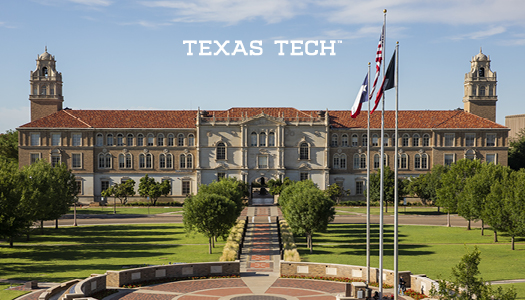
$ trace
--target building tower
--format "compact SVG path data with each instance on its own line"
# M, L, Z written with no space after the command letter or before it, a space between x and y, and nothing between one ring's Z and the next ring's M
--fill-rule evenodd
M29 99L31 102L31 122L49 115L62 109L63 98L62 93L62 78L61 73L56 71L56 62L54 57L47 52L47 45L44 53L38 56L37 61L37 66L35 71L31 71L30 78L30 85L31 87Z
M496 76L496 72L493 72L490 68L490 58L483 54L480 47L480 53L473 57L471 63L471 68L470 72L465 74L464 89L464 95L463 99L464 105L464 110L468 112L488 119L496 123L496 100L497 102L496 87L497 83Z

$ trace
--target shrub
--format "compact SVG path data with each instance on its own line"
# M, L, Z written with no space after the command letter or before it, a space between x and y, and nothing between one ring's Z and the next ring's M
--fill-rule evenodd
M245 224L246 220L238 220L235 226L231 229L225 245L223 249L222 255L219 260L220 262L227 261L236 261L238 252L244 229Z
M284 261L301 262L300 257L298 252L296 248L296 244L294 242L293 235L288 224L285 220L280 220L279 224L281 233L281 242L283 247L284 253L284 258L283 256Z

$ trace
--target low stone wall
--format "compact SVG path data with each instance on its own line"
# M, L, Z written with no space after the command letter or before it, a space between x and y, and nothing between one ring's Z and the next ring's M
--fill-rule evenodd
M422 274L423 275L412 275L411 278L411 289L417 292L424 294L428 296L430 295L430 292L433 286L437 289L438 288L437 283L436 281L429 278Z
M74 280L68 281L60 284L60 285L55 286L48 289L40 295L38 299L41 300L48 300L52 297L61 292L68 289L72 286L78 283L81 280L76 279Z
M92 276L86 279L85 279L76 285L75 290L75 294L81 294L84 296L90 296L98 292L106 290L106 287L107 275L90 275Z
M240 275L240 264L239 260L234 262L218 262L196 263L165 265L151 266L124 270L122 271L107 271L106 286L109 287L118 287L130 284L136 284L147 281L170 278L193 277L208 276Z

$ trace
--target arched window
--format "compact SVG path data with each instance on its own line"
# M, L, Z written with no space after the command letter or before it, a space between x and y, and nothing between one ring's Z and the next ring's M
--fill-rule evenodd
M144 138L143 134L138 134L137 139L137 146L144 146Z
M216 147L216 159L218 159L222 160L226 159L226 147L224 143L223 142L219 142Z
M353 160L354 165L354 169L366 169L366 154L362 153L364 154L355 153L357 154L354 154L354 162Z
M415 134L413 135L412 146L415 147L419 147L419 142L420 138L419 134Z
M184 134L180 133L179 135L178 133L178 146L180 147L184 146Z
M430 143L430 138L429 134L424 134L423 137L423 141L422 146L425 147L429 147Z
M367 147L368 145L368 138L367 134L363 134L362 136L362 140L361 144L363 147Z
M162 134L158 134L157 139L157 146L164 146L164 135Z
M43 67L45 68L42 68L42 76L47 77L48 77L48 71L47 67Z
M338 138L337 134L333 134L331 138L331 147L337 147L338 145Z
M383 140L383 144L385 147L389 147L388 146L389 135L388 134L384 134Z
M404 147L408 147L409 145L409 135L405 133L402 138L402 146Z
M474 160L476 158L476 154L474 150L473 149L469 149L465 154L465 158L470 160Z
M257 134L256 132L252 132L251 135L251 142L250 146L252 146L256 147L257 145Z
M117 146L123 146L124 144L124 138L123 134L119 134L121 133L117 134Z
M408 155L405 153L400 153L402 154L398 154L398 167L401 169L407 169L408 167Z
M47 86L43 85L41 88L41 93L39 94L43 95L46 95L47 93Z
M351 140L351 146L353 147L357 147L358 145L358 138L357 134L353 134Z
M340 158L338 154L336 154L335 156L334 154L333 161L333 168L336 169L340 169Z
M192 169L193 167L193 158L192 154L187 154L186 159L186 166L188 169Z
M268 136L268 146L272 147L275 146L275 134L274 132L270 132Z
M340 157L340 168L342 169L346 169L347 167L347 161L346 154L342 154Z
M133 144L133 133L132 135L131 133L127 135L127 139L126 144L128 146L133 146L134 142Z
M99 159L99 168L106 169L112 168L111 167L112 158L111 154L107 153L100 153L98 157Z
M195 136L193 134L189 134L188 137L188 146L192 147L195 146Z
M380 167L380 154L375 154L374 157L374 169L379 169ZM385 152L383 162L385 166L388 165L388 157L386 153Z
M130 153L125 153L127 154L122 153L120 154L119 155L119 168L122 169L127 169L132 168L132 157Z
M185 169L186 167L186 156L185 154L181 154L179 157L179 168L181 169Z
M372 146L378 146L378 136L377 134L373 134L372 137Z
M98 133L96 137L96 146L103 146L103 134L99 133Z
M304 142L300 144L300 150L299 155L300 153L300 159L303 159L308 160L309 158L309 145L305 142Z
M485 86L480 86L479 89L479 96L485 96Z
M159 167L162 168L170 169L173 168L173 158L172 154L168 153L161 153L159 157Z
M483 67L480 67L479 70L479 77L485 77L485 71Z
M266 134L265 132L261 132L259 135L259 146L261 147L265 147L266 145Z
M149 135L148 133L147 140L147 146L153 146L154 144L154 135L150 133Z
M343 134L341 140L341 146L346 147L348 147L349 146L348 141L348 136L347 134Z
M174 135L170 133L169 135L168 133L167 140L167 146L174 146Z
M419 153L415 155L415 160L414 165L415 169L427 169L428 167L428 155L425 153L419 154Z
M162 153L159 156L159 168L166 168L166 154Z
M139 156L139 167L142 168L152 168L153 162L153 158L151 153L145 153L147 154L141 153Z
M107 134L106 139L106 145L109 146L113 146L114 138L113 139L113 134Z

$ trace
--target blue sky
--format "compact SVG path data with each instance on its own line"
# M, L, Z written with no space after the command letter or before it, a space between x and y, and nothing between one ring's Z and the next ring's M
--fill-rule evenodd
M400 110L446 110L462 107L464 74L470 70L470 59L482 49L492 60L492 70L497 72L498 84L497 123L504 124L505 115L525 113L524 97L520 88L524 81L525 25L523 0L431 0L373 0L365 1L343 0L162 0L5 0L0 3L0 54L3 59L0 75L0 133L29 122L29 73L36 68L35 60L45 47L57 60L57 68L63 75L64 106L76 109L226 109L233 107L285 106L301 109L337 110L350 109L366 73L368 62L373 62L383 20L383 9L388 9L386 55L389 60L397 40L400 44L399 85ZM183 44L183 40L204 40L231 41L225 48L228 53L235 49L234 40L241 40L248 51L251 40L262 40L263 54L258 56L231 55L201 56L194 50L194 56L187 56L188 46ZM274 40L341 40L335 47L335 56L290 56L291 46L285 47L285 55L279 56ZM387 109L393 109L394 92L386 93ZM214 44L210 51L219 50Z

